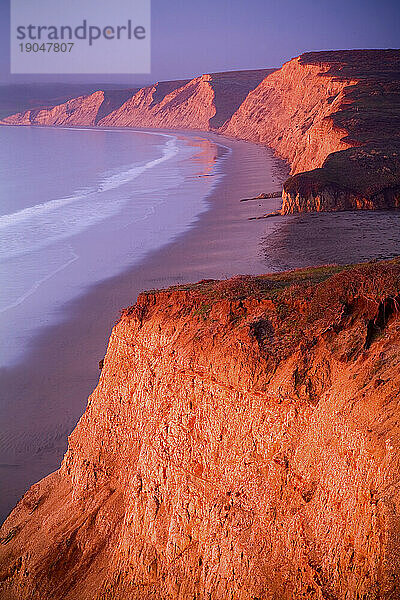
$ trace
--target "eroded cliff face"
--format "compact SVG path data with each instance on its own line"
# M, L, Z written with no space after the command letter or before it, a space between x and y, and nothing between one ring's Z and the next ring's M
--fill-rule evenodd
M183 80L160 82L132 93L122 90L110 92L97 91L89 96L82 96L52 108L15 114L5 118L2 123L7 125L77 125L117 127L135 127L186 128L207 130L216 129L230 118L246 97L249 91L255 88L272 69L206 74L191 80Z
M214 91L212 87L210 75L203 75L169 92L161 89L160 84L141 90L120 108L108 115L100 121L98 125L111 126L183 128L193 128L209 130L209 121L215 115L214 98Z
M331 152L352 147L352 143L345 140L348 131L335 125L331 117L338 111L345 101L345 89L357 82L349 78L337 79L326 75L330 69L330 63L314 64L304 63L300 57L287 62L280 70L267 77L254 91L250 92L245 101L223 129L225 134L263 143L275 149L280 156L288 160L291 166L292 174L322 166L324 160Z
M37 109L19 113L6 118L2 123L8 125L32 125L55 126L90 126L97 125L99 119L103 116L104 112L110 112L123 103L133 93L129 90L111 90L105 91L99 90L87 96L81 96L50 108Z
M98 386L69 441L69 447L60 470L32 487L13 511L1 530L1 598L8 600L236 599L240 600L347 599L399 599L399 571L400 437L399 420L400 262L394 261L349 269L329 268L219 282L211 282L141 295L136 305L125 311L113 331Z
M122 106L100 121L98 125L109 126L152 127L212 130L216 130L227 121L241 104L251 90L271 71L271 70L240 71L210 74L206 74L187 82L174 82L160 83L140 91Z

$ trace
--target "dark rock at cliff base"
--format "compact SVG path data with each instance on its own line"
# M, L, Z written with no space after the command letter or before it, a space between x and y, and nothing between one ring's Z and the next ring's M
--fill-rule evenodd
M339 210L400 208L400 142L389 144L369 144L330 154L320 168L292 176L284 183L282 214L327 210L335 211Z
M264 193L260 193L258 196L250 198L246 198L239 200L242 202L250 201L254 200L269 199L281 197L282 192L280 191L275 191L277 192Z

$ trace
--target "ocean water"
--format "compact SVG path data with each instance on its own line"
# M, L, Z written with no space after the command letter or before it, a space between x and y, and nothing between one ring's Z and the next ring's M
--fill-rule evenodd
M198 216L207 209L207 197L222 176L221 163L231 149L199 136L188 137L161 132L138 132L118 130L3 127L0 131L0 300L0 367L13 365L22 359L29 342L39 329L63 319L63 306L70 300L82 294L92 285L119 273L142 260L146 255L168 243L195 223Z

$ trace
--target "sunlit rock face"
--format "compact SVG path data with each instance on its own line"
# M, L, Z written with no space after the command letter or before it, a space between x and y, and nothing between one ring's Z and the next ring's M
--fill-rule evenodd
M99 91L87 96L82 96L56 106L39 110L32 110L6 117L1 123L11 125L56 125L83 126L150 127L216 130L228 120L241 104L249 92L259 84L272 69L262 69L250 71L236 71L224 73L206 74L191 80L182 80L162 82L129 93L129 90Z
M206 281L196 285L142 294L135 306L126 310L112 332L99 383L73 433L61 469L30 488L1 529L0 598L7 600L44 600L239 599L397 599L399 587L399 490L400 262L391 261L352 268L328 267L260 277L240 277L224 282Z
M307 53L286 63L281 69L268 76L247 98L223 129L228 134L267 144L290 163L293 177L284 184L282 213L334 210L397 208L400 204L400 50L355 50Z
M335 125L332 118L344 102L346 87L355 83L349 78L337 79L329 75L330 63L308 64L300 57L288 62L279 70L267 77L248 97L224 128L225 133L253 141L264 143L274 148L278 154L290 162L293 173L321 166L326 156L332 152L350 147L352 143L344 140L347 133L345 129Z
M34 109L5 118L2 124L13 125L35 125L52 126L57 125L62 126L85 125L89 126L95 124L96 117L101 105L104 101L106 92L100 90L88 96L83 96L72 99L62 104L50 108L38 109Z

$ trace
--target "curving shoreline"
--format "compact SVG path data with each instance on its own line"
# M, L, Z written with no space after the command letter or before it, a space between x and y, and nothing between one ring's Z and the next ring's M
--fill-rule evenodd
M190 128L218 132L236 138L264 144L274 149L277 155L291 163L291 176L283 186L281 213L351 210L392 209L400 207L400 49L365 49L312 52L305 53L287 62L279 69L204 74L191 80L162 82L137 90L121 103L121 96L101 90L46 109L25 111L5 118L0 123L4 125L93 125L116 127ZM371 186L371 170L375 176Z
M278 188L285 170L266 148L230 139L232 152L225 164L225 175L209 197L210 209L199 216L191 229L123 274L96 285L66 308L63 323L43 331L31 347L26 362L2 374L10 400L8 417L17 425L21 415L52 426L52 436L26 440L21 465L2 463L0 467L20 478L12 494L56 467L64 451L66 438L83 409L82 400L96 387L71 437L60 468L31 487L6 520L0 532L0 587L8 600L35 599L102 600L268 598L287 600L295 598L396 598L400 589L399 536L399 407L400 259L376 263L382 252L394 256L399 246L398 212L381 212L375 221L373 209L396 208L399 198L397 149L390 155L386 146L350 138L346 129L349 83L357 89L357 72L342 63L343 53L314 53L287 64L286 97L276 112L286 120L288 104L304 66L314 91L321 91L308 142L304 135L305 113L289 120L275 146L268 137L282 132L282 121L255 132L292 159L293 176L284 184L282 209L272 190L272 179ZM252 107L267 106L280 75L276 71L248 96L257 96L235 123L254 124ZM195 92L210 97L211 75L196 79ZM157 88L146 92L153 107L172 92ZM276 219L261 220L265 209L275 211ZM321 259L325 266L299 270ZM208 107L197 117L211 120ZM350 266L356 258L370 263ZM282 216L298 212L318 212L314 214ZM114 323L106 355L104 346ZM376 166L386 167L377 178Z
M9 340L7 347L0 348L0 366L11 366L23 353L26 341L34 330L46 323L57 321L62 313L64 303L82 294L82 289L115 275L139 262L149 253L167 244L174 238L187 230L199 214L208 209L207 196L220 177L220 164L229 148L196 135L187 136L171 133L120 130L35 128L22 130L14 126L3 132L3 140L10 149L17 148L19 158L9 160L1 154L7 176L0 180L1 207L0 278L8 283L3 287L0 299L0 337ZM51 175L66 160L56 179ZM197 174L208 174L213 176L199 180ZM24 180L17 176L22 168L24 172Z

